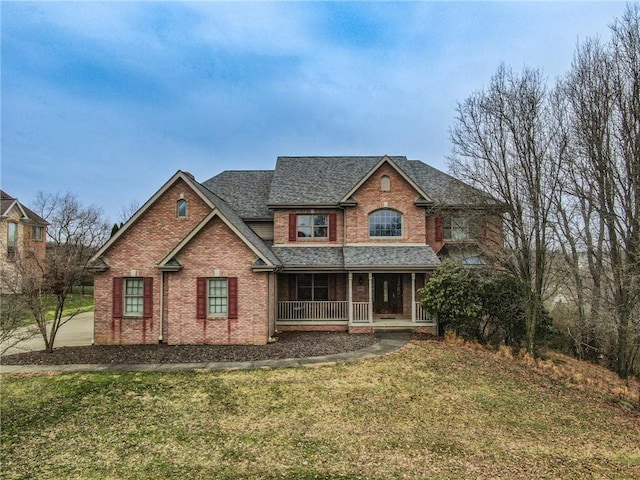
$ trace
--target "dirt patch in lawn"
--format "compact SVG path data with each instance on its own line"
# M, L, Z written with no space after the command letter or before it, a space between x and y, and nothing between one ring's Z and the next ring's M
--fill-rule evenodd
M1 363L7 365L49 365L72 364L120 364L234 362L310 357L335 354L353 351L376 344L376 338L372 335L356 335L343 332L282 332L276 336L277 342L262 346L194 345L186 345L172 346L163 344L149 345L121 345L99 346L65 347L57 348L51 354L41 351L20 353L1 357Z

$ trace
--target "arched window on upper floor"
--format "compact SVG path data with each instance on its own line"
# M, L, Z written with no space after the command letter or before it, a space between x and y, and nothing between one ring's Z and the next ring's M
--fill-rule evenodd
M396 210L388 209L382 209L372 212L369 216L369 237L402 237L403 232L402 223L402 214Z
M391 189L391 181L389 176L385 175L384 174L381 178L380 183L380 189L383 191L390 191Z
M187 216L187 210L188 204L186 200L184 199L179 199L177 202L177 217L180 218L186 218Z

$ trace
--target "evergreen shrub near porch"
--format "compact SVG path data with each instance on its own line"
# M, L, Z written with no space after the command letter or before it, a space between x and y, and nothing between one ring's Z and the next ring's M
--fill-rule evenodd
M439 334L443 335L448 331L452 331L461 337L495 345L503 344L518 349L524 347L526 338L525 315L525 302L521 286L516 279L505 273L483 268L465 267L453 261L445 261L435 271L426 287L419 291L422 307L438 318ZM551 334L551 321L548 313L544 309L541 316L544 320L538 332L540 342Z

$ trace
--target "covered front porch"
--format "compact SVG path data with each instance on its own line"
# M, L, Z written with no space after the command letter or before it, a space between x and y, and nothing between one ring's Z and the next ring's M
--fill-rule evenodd
M281 329L305 329L348 330L353 333L371 331L375 328L413 328L426 327L435 331L436 322L422 308L419 302L418 290L425 286L431 272L439 265L440 261L428 245L365 245L334 247L280 247L273 248L285 267L277 277L276 328Z
M368 272L323 273L315 272L279 275L276 327L342 326L351 330L357 327L394 328L413 328L423 326L435 326L435 322L422 307L419 301L418 290L426 284L429 274L425 272Z

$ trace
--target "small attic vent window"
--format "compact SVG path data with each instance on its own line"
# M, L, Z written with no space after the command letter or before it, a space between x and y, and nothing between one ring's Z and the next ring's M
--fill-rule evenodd
M186 218L187 216L187 201L183 199L179 199L177 203L177 217L180 218Z
M389 177L385 175L383 175L380 182L380 187L382 191L390 191L391 189L391 182Z

